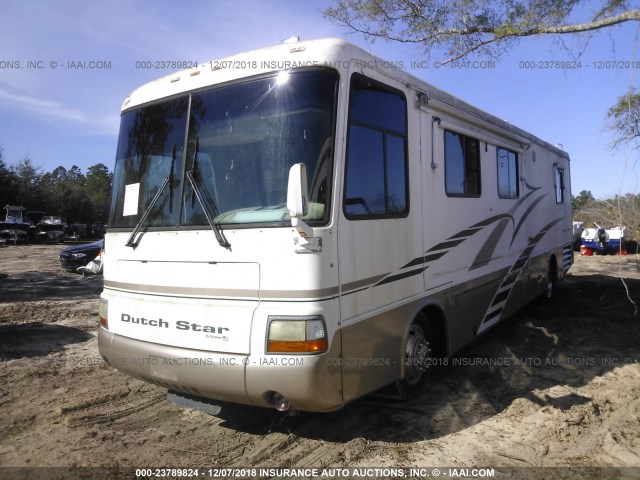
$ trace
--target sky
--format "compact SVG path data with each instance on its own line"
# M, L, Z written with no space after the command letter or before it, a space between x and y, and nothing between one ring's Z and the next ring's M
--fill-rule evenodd
M77 165L83 170L100 162L113 169L122 101L132 91L150 80L172 73L173 69L141 68L141 62L171 60L203 63L245 51L277 44L296 34L304 40L328 37L344 38L382 58L403 65L404 69L428 82L567 151L571 157L572 194L588 189L598 199L640 190L640 165L634 168L640 152L630 147L615 151L611 149L612 132L608 128L607 111L631 86L638 87L640 74L640 55L637 51L640 25L629 23L586 36L566 38L526 38L493 63L461 63L454 67L441 67L437 62L446 58L438 51L427 57L419 47L377 40L374 44L323 17L321 10L332 4L330 0L310 1L286 0L14 0L3 0L0 12L0 144L6 164L13 165L28 157L45 172ZM583 13L597 8L595 2L582 2ZM579 68L561 68L562 62L578 62Z

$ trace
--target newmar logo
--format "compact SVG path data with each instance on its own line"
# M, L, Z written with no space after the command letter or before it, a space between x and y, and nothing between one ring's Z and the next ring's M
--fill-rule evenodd
M175 329L206 333L209 334L216 334L215 338L226 338L225 332L229 332L229 328L204 325L188 321L180 320L175 322ZM123 313L121 316L121 322L168 329L170 328L169 323L161 318L157 319L150 319L143 317L134 317L128 314Z

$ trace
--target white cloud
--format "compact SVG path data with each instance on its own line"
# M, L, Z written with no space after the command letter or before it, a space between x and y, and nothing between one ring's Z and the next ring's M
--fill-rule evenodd
M15 105L23 107L34 113L39 114L43 120L62 120L77 125L82 124L82 129L76 128L74 132L84 131L90 133L96 133L117 134L120 120L119 116L115 115L110 115L101 117L88 115L86 112L68 107L58 101L43 99L27 95L12 93L0 88L0 101L5 100Z
M31 110L46 116L81 122L87 121L87 115L81 111L67 108L58 102L51 100L45 100L25 95L16 94L0 89L0 97L8 100L12 102L20 104Z

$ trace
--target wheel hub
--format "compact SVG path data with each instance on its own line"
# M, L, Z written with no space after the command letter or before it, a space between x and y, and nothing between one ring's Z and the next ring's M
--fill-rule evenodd
M414 384L418 382L428 369L429 365L428 361L431 352L430 345L423 332L419 326L414 325L409 332L405 357L406 375L406 381L410 384Z

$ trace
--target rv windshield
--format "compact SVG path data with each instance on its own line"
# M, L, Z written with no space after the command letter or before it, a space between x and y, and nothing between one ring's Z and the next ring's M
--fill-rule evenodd
M282 72L277 75L204 91L123 113L114 176L114 189L110 225L115 228L134 227L174 168L174 181L160 195L145 222L145 227L208 226L202 202L197 200L196 192L203 198L208 212L215 212L214 223L219 224L281 224L290 220L286 203L288 170L294 163L305 163L307 167L310 200L309 213L305 221L327 223L328 219L333 151L333 125L338 76L335 71L326 69L295 72ZM185 180L191 174L198 191L194 192L193 183ZM175 147L176 159L171 157Z

